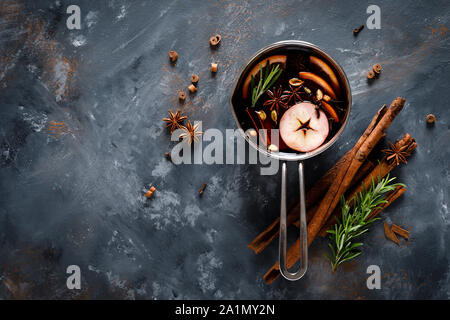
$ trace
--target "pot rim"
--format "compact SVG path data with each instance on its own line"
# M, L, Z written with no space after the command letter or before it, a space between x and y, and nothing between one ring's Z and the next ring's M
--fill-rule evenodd
M237 126L240 130L241 134L250 145L261 153L272 158L285 161L299 161L308 159L317 155L323 152L332 146L337 140L347 125L349 118L352 104L352 100L350 84L344 71L337 61L335 60L327 53L319 47L311 43L298 40L285 40L270 44L257 51L249 60L245 66L241 70L238 77L235 79L229 100L232 113ZM326 62L331 64L337 72L339 79L343 83L347 93L347 110L345 118L339 130L329 141L318 148L310 152L299 153L287 152L268 152L266 148L259 146L245 134L235 111L235 107L233 105L233 98L236 93L239 83L245 74L255 62L268 52L285 47L295 47L306 48L324 58Z

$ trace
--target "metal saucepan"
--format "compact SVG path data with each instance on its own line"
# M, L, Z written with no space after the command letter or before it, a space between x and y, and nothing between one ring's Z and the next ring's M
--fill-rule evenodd
M235 95L241 95L240 89L246 75L253 66L263 57L269 56L271 52L287 49L300 49L320 58L329 64L334 70L341 86L341 95L346 96L348 103L346 107L346 114L341 127L335 135L323 145L313 151L304 153L282 152L268 152L265 146L259 146L245 134L242 135L250 145L261 153L269 157L283 161L282 162L281 207L280 212L279 256L280 271L284 278L294 281L301 279L306 272L308 263L308 252L307 229L305 201L304 172L303 160L313 157L321 153L333 145L342 133L348 121L351 107L351 92L348 80L343 70L337 62L329 55L317 46L307 42L295 40L287 40L278 42L267 46L255 53L240 73L234 84L230 100L231 110L238 128L242 129L241 123L236 112L237 108L245 108L245 106L239 105L234 106L233 102ZM300 269L293 273L287 270L286 262L287 242L286 207L286 174L287 170L286 161L298 161L298 165L300 200Z

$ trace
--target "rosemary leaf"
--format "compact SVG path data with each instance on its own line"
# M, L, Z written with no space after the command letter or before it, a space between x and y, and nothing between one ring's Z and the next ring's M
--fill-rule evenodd
M252 77L251 87L252 97L252 107L254 107L259 99L277 80L281 74L283 70L281 69L279 65L276 65L271 68L269 73L269 67L270 67L269 63L264 67L265 71L263 74L263 68L260 64L259 77L258 85L255 87L255 81Z
M370 215L374 210L378 209L380 205L386 203L385 194L399 186L405 186L400 183L392 183L396 178L390 178L388 174L384 179L379 179L377 184L373 178L371 184L367 191L364 185L361 192L355 195L350 201L354 201L352 210L349 203L342 196L340 205L342 213L342 218L336 218L337 223L330 228L327 232L329 235L329 241L328 245L331 250L331 255L325 255L330 262L333 273L337 270L338 266L344 262L355 258L363 252L356 249L364 245L362 242L354 242L354 240L369 231L369 226L380 218L374 218L367 220Z

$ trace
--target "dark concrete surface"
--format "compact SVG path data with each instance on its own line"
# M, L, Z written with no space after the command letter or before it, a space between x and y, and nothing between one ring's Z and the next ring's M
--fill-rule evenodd
M0 27L0 298L36 298L223 299L448 299L450 295L449 135L450 67L450 1L248 1L39 1L1 0ZM384 239L382 224L378 222L364 239L363 255L333 276L323 254L328 251L324 240L316 241L310 249L309 271L303 280L293 283L281 280L267 287L261 277L279 256L276 242L256 257L246 245L279 214L279 176L260 176L258 165L172 165L163 156L173 145L161 119L169 108L178 109L177 90L185 89L193 72L200 75L199 91L181 107L190 119L203 121L203 128L235 128L227 100L235 77L250 56L262 46L287 38L314 42L333 56L343 67L352 85L353 107L348 127L332 149L305 163L309 186L354 144L380 106L401 95L407 99L407 105L388 131L387 139L392 142L408 131L420 145L406 166L393 172L408 188L406 194L382 214L387 221L411 227L411 240L398 246ZM381 6L381 30L364 29L356 39L351 30L367 20L366 8L370 3ZM65 10L69 4L79 4L82 16L82 30L67 30ZM366 289L366 268L373 263L380 266L382 273L382 290ZM81 266L82 290L66 289L66 267L73 264ZM368 85L364 74L375 62L384 65L380 78ZM216 32L223 36L221 47L211 51L207 39ZM181 55L175 68L169 65L167 53L174 48ZM149 184L158 188L154 198L147 201L143 194ZM426 127L425 116L434 112L438 121L433 128ZM210 61L218 61L220 70L214 78L208 70ZM296 196L297 185L294 174L289 184L291 198ZM204 182L209 184L202 198L196 193Z

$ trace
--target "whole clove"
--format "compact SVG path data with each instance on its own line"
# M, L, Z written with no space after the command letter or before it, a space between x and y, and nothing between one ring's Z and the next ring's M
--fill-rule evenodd
M171 156L169 152L165 152L165 156L167 160L171 161Z
M200 196L203 195L204 192L207 186L207 185L205 182L201 187L199 191L199 194Z
M360 27L354 29L353 32L354 36L357 36L359 33L360 32L364 29L364 25L363 25L359 26Z

